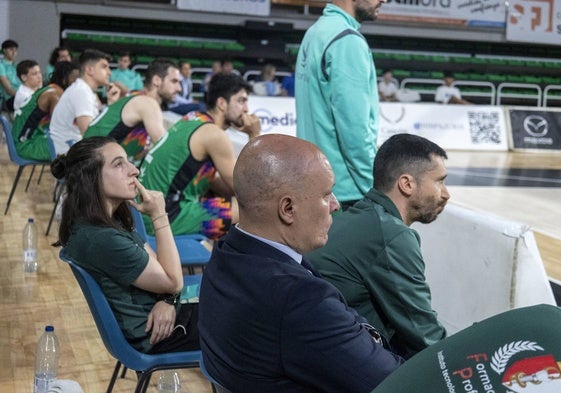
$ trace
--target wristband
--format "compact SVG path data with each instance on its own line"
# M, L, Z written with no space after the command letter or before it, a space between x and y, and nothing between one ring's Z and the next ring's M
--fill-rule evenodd
M176 305L179 299L179 293L174 293L176 294L162 294L157 296L158 301L163 301L168 304L171 305Z

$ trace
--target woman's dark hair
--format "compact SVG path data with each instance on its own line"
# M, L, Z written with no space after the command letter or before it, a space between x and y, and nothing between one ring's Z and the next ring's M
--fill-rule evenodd
M83 220L91 224L106 227L111 227L122 230L123 226L127 231L133 231L133 218L125 201L117 209L112 218L107 214L104 197L101 190L102 186L102 171L104 160L101 150L105 145L116 142L112 137L91 137L82 139L71 147L66 154L58 156L51 164L51 172L56 178L65 180L66 195L62 207L62 215L59 230L59 239L53 246L65 246L71 234L73 224L78 220Z
M63 62L59 62L55 64L54 69L51 75L50 83L56 84L64 90L70 85L68 79L73 70L79 70L77 63L64 61Z

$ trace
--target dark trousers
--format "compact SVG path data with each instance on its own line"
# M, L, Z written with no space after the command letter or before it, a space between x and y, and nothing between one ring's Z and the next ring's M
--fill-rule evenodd
M167 338L155 344L152 348L149 353L155 354L158 353L179 352L196 350L200 350L199 334L197 324L198 323L199 305L197 302L192 304L182 304L176 317L176 326L172 334Z

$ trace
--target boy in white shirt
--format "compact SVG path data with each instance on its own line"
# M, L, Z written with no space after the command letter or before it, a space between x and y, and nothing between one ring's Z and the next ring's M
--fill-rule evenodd
M452 85L455 80L453 73L449 72L444 72L444 84L438 87L435 94L435 100L437 103L448 104L472 104L468 101L462 99L459 89L453 86Z
M99 113L101 106L101 102L94 91L103 86L107 86L107 103L110 104L116 101L120 96L120 91L115 85L108 83L111 72L109 65L110 56L98 50L87 49L79 57L80 71L80 77L69 87L64 92L54 110L50 125L50 135L57 154L63 154L76 142L80 140L91 122Z

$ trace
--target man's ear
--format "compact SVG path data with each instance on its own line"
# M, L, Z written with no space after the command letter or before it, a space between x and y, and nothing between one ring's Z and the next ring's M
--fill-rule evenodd
M162 83L162 78L158 75L154 75L152 79L152 86L158 89L161 87Z
M278 207L278 214L280 219L284 224L289 225L293 223L294 219L294 199L290 196L284 196L279 200Z
M218 97L216 103L217 108L222 112L226 112L228 104L227 100L223 97Z
M397 186L399 191L403 194L408 197L412 195L416 188L416 182L413 176L409 174L404 174L400 175L397 181Z

